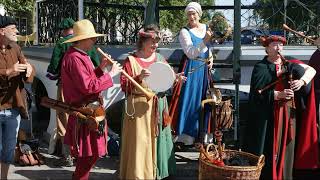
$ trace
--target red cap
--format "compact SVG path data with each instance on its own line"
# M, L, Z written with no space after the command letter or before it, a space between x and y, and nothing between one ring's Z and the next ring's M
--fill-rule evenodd
M281 36L276 35L272 35L270 36L261 36L260 39L261 44L265 47L266 47L272 42L280 42L284 44L286 44L286 38Z

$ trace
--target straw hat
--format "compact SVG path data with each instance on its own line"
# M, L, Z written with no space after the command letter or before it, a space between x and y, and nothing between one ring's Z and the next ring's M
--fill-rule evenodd
M73 27L74 35L73 37L66 41L63 42L65 43L74 42L78 41L95 37L105 36L105 34L98 34L96 33L93 25L89 20L85 19L84 20L80 20L74 23Z

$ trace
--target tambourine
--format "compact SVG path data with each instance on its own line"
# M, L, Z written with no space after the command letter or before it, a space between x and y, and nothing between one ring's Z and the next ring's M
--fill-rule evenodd
M151 73L150 76L146 77L145 80L146 83L151 90L155 92L164 92L170 88L173 84L176 78L173 70L169 64L161 62L157 62L152 64L151 64L148 69Z

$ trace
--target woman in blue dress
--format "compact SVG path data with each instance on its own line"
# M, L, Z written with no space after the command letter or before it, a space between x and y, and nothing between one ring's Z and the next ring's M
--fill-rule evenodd
M188 25L181 30L179 36L179 40L187 59L184 70L184 74L189 79L182 86L178 104L178 116L176 124L176 129L177 137L176 142L182 142L186 145L192 145L199 134L199 124L201 108L201 101L206 98L206 93L208 86L208 70L212 65L212 59L208 65L203 65L205 60L209 59L211 53L207 45L211 40L212 33L210 29L208 29L206 24L200 23L200 19L202 15L201 5L195 2L190 2L187 6L185 10L188 20ZM194 72L190 73L193 69L197 69Z

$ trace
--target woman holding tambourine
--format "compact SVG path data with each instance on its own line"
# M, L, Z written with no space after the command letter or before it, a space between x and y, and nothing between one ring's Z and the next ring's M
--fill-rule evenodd
M168 106L166 96L161 92L163 88L156 90L151 90L149 86L158 86L161 82L161 76L165 79L185 79L185 77L180 75L175 75L173 71L162 56L156 52L160 38L158 28L154 25L149 25L144 30L139 32L139 39L137 43L137 52L128 56L124 64L124 71L128 74L145 89L148 91L157 91L153 97L148 97L141 90L137 88L122 74L120 78L122 90L126 93L125 110L122 129L122 133L120 169L120 179L161 179L167 177L175 172L175 164L174 149L172 140L170 124L167 124L164 117L168 115ZM156 64L161 64L169 67L172 73L164 74L165 70L158 75L156 71L152 73L152 69L162 69L162 66L156 67ZM152 75L156 75L159 79L153 79ZM169 82L171 87L174 82Z

